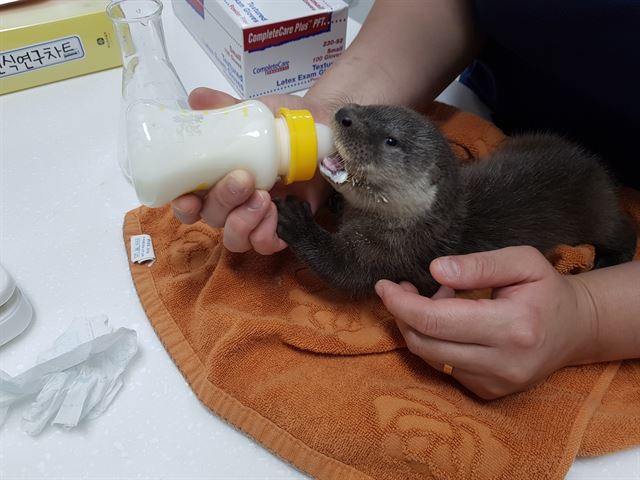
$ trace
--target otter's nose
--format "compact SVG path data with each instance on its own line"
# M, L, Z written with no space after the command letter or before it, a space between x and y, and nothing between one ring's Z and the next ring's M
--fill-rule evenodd
M352 124L352 117L351 113L352 113L348 107L344 107L336 112L335 117L336 121L340 124L345 127L350 127Z

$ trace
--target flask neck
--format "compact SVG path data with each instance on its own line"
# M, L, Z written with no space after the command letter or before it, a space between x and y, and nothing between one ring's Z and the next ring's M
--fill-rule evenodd
M123 68L123 97L128 104L138 100L148 100L157 101L182 108L187 108L187 94L168 56L162 20L162 3L158 0L114 0L107 6L107 12L111 19L120 45Z
M125 67L130 62L137 57L144 59L151 59L168 60L165 40L161 17L162 9L162 4L154 0L126 0L122 1L112 1L107 8L107 12L112 21L120 44L123 63Z

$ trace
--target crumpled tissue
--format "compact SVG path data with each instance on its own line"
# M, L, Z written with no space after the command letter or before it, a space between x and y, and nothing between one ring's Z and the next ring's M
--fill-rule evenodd
M50 423L71 429L84 419L93 419L102 414L111 403L123 384L122 375L130 361L137 353L137 333L129 328L119 328L115 331L109 326L107 316L77 317L65 332L55 340L51 348L38 355L37 365L13 378L0 369L0 425L2 425L11 405L32 396L37 396L23 415L22 429L30 435L37 435Z

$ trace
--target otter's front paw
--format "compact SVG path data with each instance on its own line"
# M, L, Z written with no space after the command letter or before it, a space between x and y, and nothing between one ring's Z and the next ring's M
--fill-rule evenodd
M278 236L290 245L294 244L298 241L306 237L312 230L314 224L315 224L309 203L301 200L293 196L287 196L285 200L275 198L274 202L278 210L278 219L277 232Z

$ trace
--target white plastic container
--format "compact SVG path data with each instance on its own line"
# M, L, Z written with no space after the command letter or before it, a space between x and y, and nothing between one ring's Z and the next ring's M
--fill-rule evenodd
M267 106L257 100L250 100L225 108L197 111L171 108L154 101L141 101L129 107L126 129L129 167L132 182L140 202L150 207L160 207L183 194L211 187L226 174L235 169L244 169L255 177L256 188L268 190L280 179L284 184L311 179L315 172L318 161L334 151L329 127L315 123L309 111L281 109L275 118Z
M33 315L33 308L17 286L12 276L0 264L0 346L10 341L24 331L30 323Z

